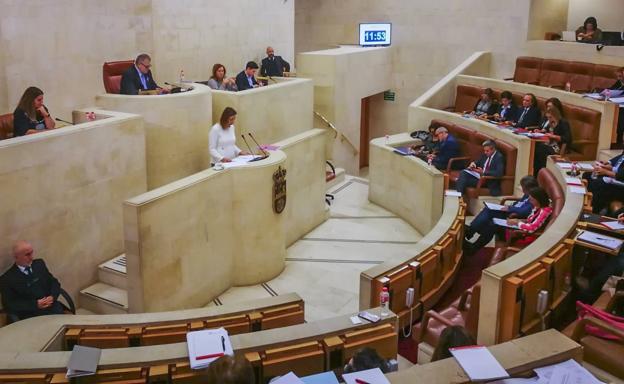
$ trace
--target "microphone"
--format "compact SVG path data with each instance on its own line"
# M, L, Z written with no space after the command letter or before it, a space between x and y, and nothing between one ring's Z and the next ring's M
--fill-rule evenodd
M61 122L65 123L69 125L73 125L73 123L63 120L59 118L55 118L55 120Z
M250 152L251 155L255 156L255 155L245 138L244 134L241 134L241 136L244 142L248 148Z
M248 134L266 158L267 157L269 157L269 155L260 145L255 139L251 133L248 133Z

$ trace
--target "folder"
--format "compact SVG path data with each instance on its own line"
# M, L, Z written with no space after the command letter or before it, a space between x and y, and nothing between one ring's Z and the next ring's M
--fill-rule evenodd
M101 354L101 349L76 345L75 345L72 351L67 367L66 377L69 378L92 375L96 373Z
M207 367L213 361L224 355L234 355L233 351L227 331L222 327L217 329L213 329L190 332L187 333L187 344L190 367L193 369L201 369Z
M509 377L509 375L487 348L483 346L468 346L448 349L458 363L469 377L471 381L482 381L500 379Z

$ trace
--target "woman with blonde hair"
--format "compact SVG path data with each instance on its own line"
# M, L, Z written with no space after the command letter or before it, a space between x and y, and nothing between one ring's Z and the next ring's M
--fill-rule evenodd
M22 136L36 133L55 128L55 123L50 114L47 108L43 103L43 91L37 87L31 86L25 90L13 114L14 118L14 137Z

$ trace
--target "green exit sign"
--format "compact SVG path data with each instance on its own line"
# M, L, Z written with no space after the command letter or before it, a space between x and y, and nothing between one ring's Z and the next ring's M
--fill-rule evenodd
M385 91L383 95L384 95L384 101L395 101L395 92L388 90L389 91Z

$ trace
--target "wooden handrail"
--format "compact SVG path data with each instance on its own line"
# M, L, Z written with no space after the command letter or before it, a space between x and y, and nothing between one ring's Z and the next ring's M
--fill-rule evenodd
M353 152L354 156L358 155L359 151L357 147L350 141L348 137L341 132L324 116L318 112L314 111L315 116L319 117L328 127L334 131L334 138L336 138L340 135L340 141L343 142L346 140L349 145L353 148Z

